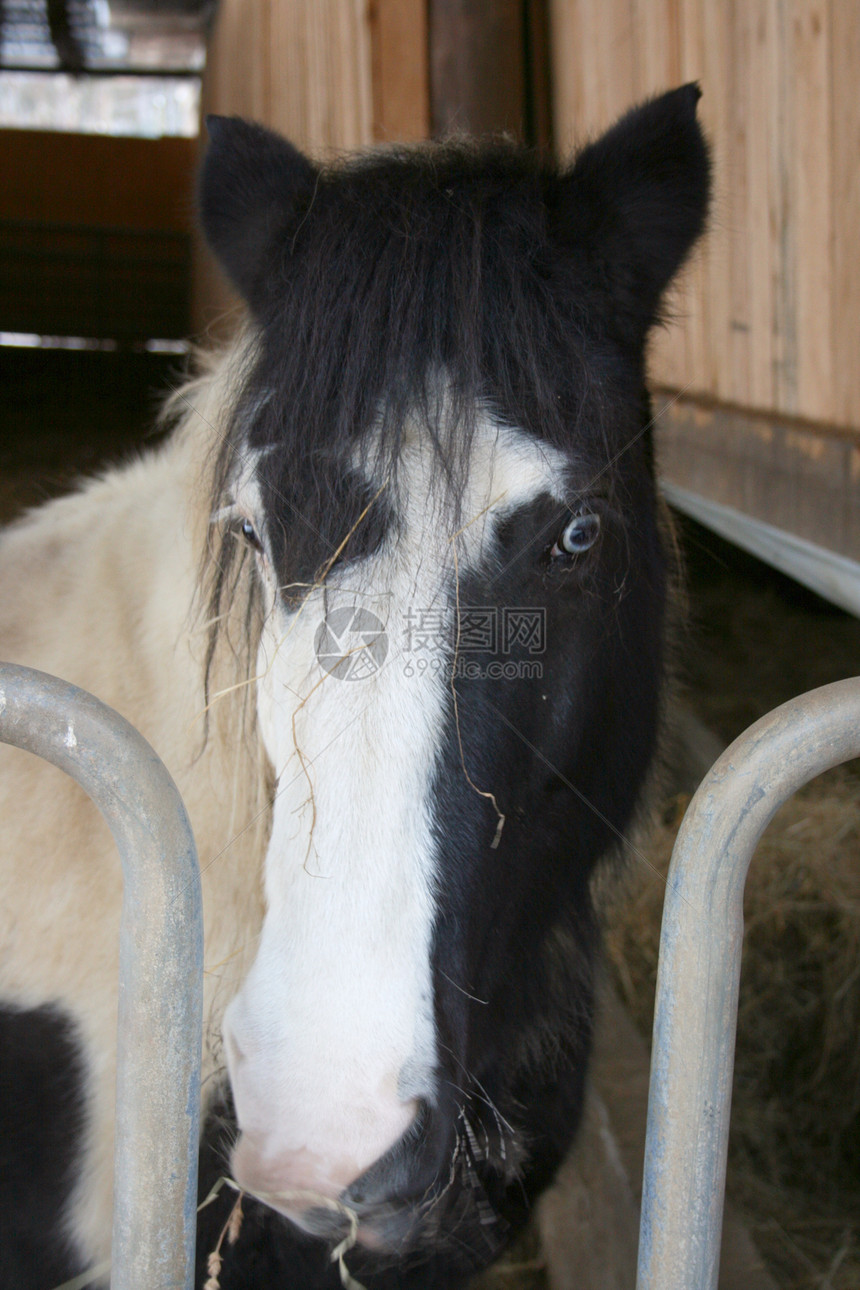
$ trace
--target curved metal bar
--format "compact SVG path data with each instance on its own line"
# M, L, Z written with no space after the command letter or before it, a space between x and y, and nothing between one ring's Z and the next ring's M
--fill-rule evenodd
M860 677L815 689L777 708L747 730L720 756L692 800L676 842L669 872L661 936L645 1156L637 1290L717 1290L743 927L743 890L755 844L778 808L802 785L829 768L860 755Z
M0 739L46 759L72 776L98 805L118 845L124 878L121 926L112 1290L159 1290L193 1285L201 1058L203 937L200 877L193 835L181 797L166 768L140 733L112 709L78 687L29 668L0 663Z

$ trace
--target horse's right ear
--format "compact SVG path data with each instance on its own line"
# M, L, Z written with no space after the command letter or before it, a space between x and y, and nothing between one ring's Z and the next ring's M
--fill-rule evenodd
M208 115L206 124L210 139L201 170L198 193L199 212L204 233L219 262L255 314L264 312L274 256L295 222L295 213L303 199L312 195L318 174L311 162L287 141L261 126L238 118Z
M687 84L632 109L606 133L584 149L561 180L551 212L552 226L558 241L590 266L591 279L608 294L613 323L638 347L659 315L660 298L705 227L710 197L710 159L708 146L695 115L700 92L697 84Z

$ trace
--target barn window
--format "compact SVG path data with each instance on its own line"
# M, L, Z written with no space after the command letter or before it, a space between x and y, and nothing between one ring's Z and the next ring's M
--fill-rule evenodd
M191 232L196 137L199 132L200 80L205 60L207 6L197 0L49 0L0 0L0 169L11 178L0 198L0 347L16 347L22 367L25 349L180 352L190 326Z
M28 71L16 72L0 72L0 128L36 129L146 137L184 136L193 138L198 132L200 85L199 77L121 75L98 77Z
M196 0L167 0L156 8L129 0L53 0L1 0L0 5L0 127L156 137L198 134L200 77L205 59L204 7Z

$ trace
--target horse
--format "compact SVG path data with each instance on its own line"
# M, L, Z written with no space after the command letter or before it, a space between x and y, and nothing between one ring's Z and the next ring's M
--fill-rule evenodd
M0 541L0 656L57 674L94 692L140 728L173 773L193 822L203 874L206 960L201 1196L224 1174L243 1192L242 1221L226 1189L200 1211L198 1277L210 1285L317 1290L358 1282L370 1290L457 1287L498 1257L555 1176L581 1118L593 1026L598 939L592 881L618 855L650 780L662 719L673 558L656 484L644 351L667 288L705 227L710 155L695 113L700 91L691 84L641 104L562 166L507 140L452 140L316 164L270 130L238 119L213 117L199 184L199 216L210 247L247 306L247 325L170 397L165 441L12 524ZM24 1290L44 1290L109 1258L120 870L107 829L79 788L53 768L8 748L2 750L2 897L0 904L0 1049L3 1055L0 1282Z

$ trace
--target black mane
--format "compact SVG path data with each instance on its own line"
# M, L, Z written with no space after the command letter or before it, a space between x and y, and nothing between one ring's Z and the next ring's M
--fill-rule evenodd
M257 381L277 396L255 428L251 442L265 445L295 436L297 456L313 444L320 455L340 457L379 416L395 439L405 413L433 402L427 381L444 374L460 411L486 400L506 419L560 444L578 427L585 364L600 338L586 320L596 312L575 266L561 259L551 237L552 211L558 200L559 177L555 167L503 140L487 147L464 142L368 157L321 172L305 203L295 212L296 230L281 241L271 266L270 289L260 316L263 338Z

